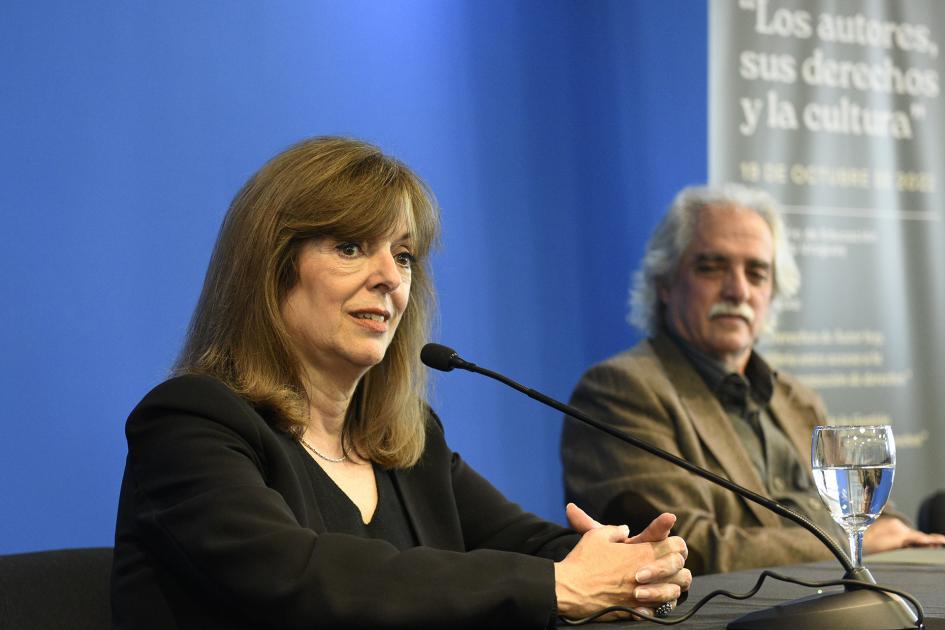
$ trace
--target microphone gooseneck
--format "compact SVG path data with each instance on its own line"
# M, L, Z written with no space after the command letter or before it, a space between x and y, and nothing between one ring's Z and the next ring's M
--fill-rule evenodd
M670 462L727 489L800 525L816 536L837 558L846 570L848 579L858 579L873 582L872 578L858 577L853 564L839 544L807 518L782 505L737 484L728 479L694 464L631 435L590 417L579 410L522 385L503 375L464 360L452 349L441 344L427 343L421 351L421 361L427 366L440 371L451 371L456 368L478 373L503 383L538 401L597 429Z
M810 520L785 506L735 483L730 480L595 419L575 408L522 385L503 375L462 359L452 348L429 342L421 350L421 361L430 368L447 372L457 368L484 375L508 386L583 423L672 463L796 523L818 538L833 554L845 569L844 579L875 584L875 580L865 567L855 568L849 557L837 542ZM824 595L749 614L729 624L729 630L777 629L798 627L832 629L840 627L855 627L861 630L871 630L875 628L916 628L917 618L900 599L869 589L859 589L846 583L847 591Z

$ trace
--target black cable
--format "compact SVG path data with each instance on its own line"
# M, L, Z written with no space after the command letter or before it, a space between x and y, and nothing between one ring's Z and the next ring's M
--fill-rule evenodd
M632 608L621 606L613 606L602 609L589 616L576 620L560 619L566 625L583 625L611 612L621 612L628 613L638 618L664 625L675 625L689 619L702 607L712 599L720 595L726 596L731 599L742 600L747 599L755 595L760 589L767 577L811 588L821 588L831 586L850 586L894 594L908 600L915 610L917 617L916 629L924 628L924 611L920 603L911 595L903 591L893 588L854 580L842 579L820 582L812 582L779 574L769 570L763 570L753 588L746 593L739 594L720 589L710 593L694 604L691 610L679 617L671 618L661 618L640 612Z

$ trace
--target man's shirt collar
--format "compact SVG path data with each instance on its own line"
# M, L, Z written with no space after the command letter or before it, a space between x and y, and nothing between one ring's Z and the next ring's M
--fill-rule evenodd
M773 396L774 384L777 374L753 349L747 363L744 376L728 370L722 362L707 355L679 336L667 327L665 331L690 362L709 388L716 396L726 409L730 408L743 413L749 406L749 395L758 406L766 407Z

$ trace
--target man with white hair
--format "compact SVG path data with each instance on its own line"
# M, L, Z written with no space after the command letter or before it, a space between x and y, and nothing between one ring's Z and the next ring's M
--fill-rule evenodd
M699 187L683 189L651 237L631 295L631 322L647 332L647 340L587 370L575 390L570 403L592 416L763 495L772 497L808 517L843 543L845 536L831 519L813 484L809 453L813 426L827 423L822 399L791 376L771 369L753 348L761 332L773 327L779 299L792 296L799 287L799 272L787 245L783 225L774 201L766 192L731 184L715 188ZM626 522L635 530L660 512L671 511L677 515L676 533L686 539L690 553L687 565L696 574L826 559L830 552L810 533L753 503L570 418L565 418L561 446L567 500L581 505L603 522ZM865 533L864 548L867 553L907 546L942 544L945 538L921 534L897 518L882 518Z

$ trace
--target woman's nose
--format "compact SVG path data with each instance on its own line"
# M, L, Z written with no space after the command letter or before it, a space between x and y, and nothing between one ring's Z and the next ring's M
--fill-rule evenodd
M371 257L371 272L369 278L369 284L371 288L382 288L389 292L393 291L402 283L401 271L400 267L391 252L387 250L381 250Z

